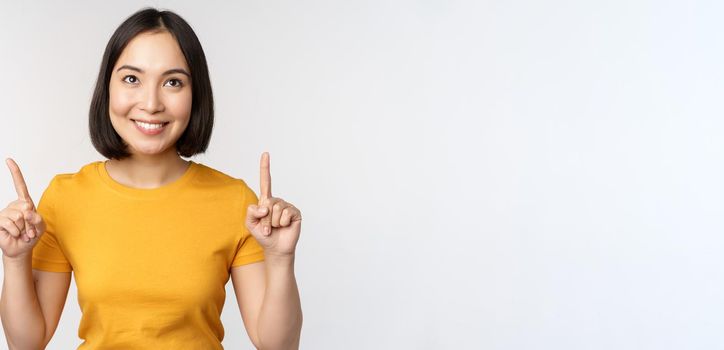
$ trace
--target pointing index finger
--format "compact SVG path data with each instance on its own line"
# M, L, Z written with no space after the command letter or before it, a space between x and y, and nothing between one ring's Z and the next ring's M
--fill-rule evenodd
M269 153L264 151L261 158L260 169L261 197L267 199L271 197L271 183Z
M27 187L22 174L18 165L11 158L7 158L6 163L11 173L17 194L19 199L24 199L33 204L28 191Z

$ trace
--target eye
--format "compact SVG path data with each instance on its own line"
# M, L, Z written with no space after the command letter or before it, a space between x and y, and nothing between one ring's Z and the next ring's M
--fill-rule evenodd
M131 84L135 84L138 80L136 76L132 75L128 75L122 78L123 81Z
M169 79L166 83L173 82L175 83L170 86L172 87L181 87L183 86L183 82L181 80L177 79L173 78L175 79Z

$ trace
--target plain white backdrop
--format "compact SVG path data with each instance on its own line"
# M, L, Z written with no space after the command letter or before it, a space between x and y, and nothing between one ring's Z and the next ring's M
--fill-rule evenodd
M253 1L2 2L0 9L0 156L18 161L36 203L54 174L75 172L89 162L103 159L89 143L87 113L105 43L118 25L136 10L148 5L176 11L193 26L206 52L216 103L216 124L209 150L195 160L247 181L258 193L258 163L261 152L270 151L274 194L297 205L305 217L295 265L305 315L301 349L724 349L724 219L724 107L723 3L716 1L531 1L380 0L372 1ZM59 327L48 349L75 349L80 312L73 282ZM227 349L251 349L229 282L223 316ZM0 200L3 206L16 198L9 171L0 170Z

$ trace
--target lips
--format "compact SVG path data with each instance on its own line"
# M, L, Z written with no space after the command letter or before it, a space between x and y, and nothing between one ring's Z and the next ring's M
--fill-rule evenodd
M149 123L145 121L139 120L133 120L132 118L133 123L140 132L146 135L156 135L162 133L165 129L169 122L158 121L154 123ZM148 125L150 124L161 125L160 127L156 126Z
M151 124L167 124L170 122L158 120L150 120L134 119L130 119L135 122L137 122L135 121Z

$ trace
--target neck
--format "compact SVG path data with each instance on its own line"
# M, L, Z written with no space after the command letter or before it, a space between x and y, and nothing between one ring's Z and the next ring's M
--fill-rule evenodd
M181 177L185 172L190 164L189 162L184 160L176 153L175 149L172 149L167 152L160 154L148 155L135 153L128 157L121 160L112 159L105 162L106 170L111 178L124 185L135 188L148 189L156 188L172 182Z

